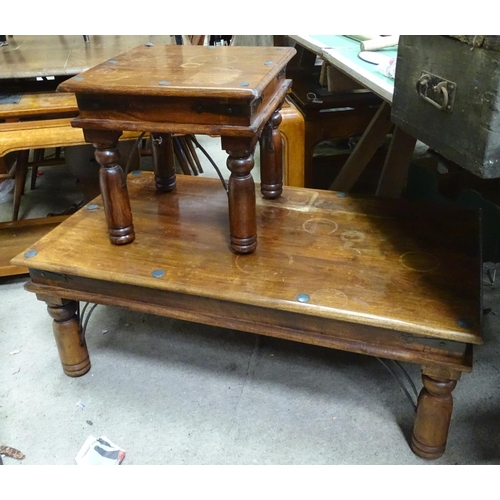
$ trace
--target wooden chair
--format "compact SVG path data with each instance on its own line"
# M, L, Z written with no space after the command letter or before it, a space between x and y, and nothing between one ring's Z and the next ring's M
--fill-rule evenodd
M305 172L304 168L305 154L305 121L303 116L294 104L290 100L286 99L281 110L282 121L278 128L284 145L283 149L284 159L283 157L284 184L290 186L301 187L305 187Z
M84 139L82 130L72 127L70 123L72 118L61 119L6 123L0 124L0 158L11 152L17 152L17 161L8 173L0 174L0 179L13 178L15 182L12 218L13 222L18 219L20 206L29 167L29 150L35 150L88 144ZM120 140L134 140L140 135L136 132L124 132ZM40 165L45 162L35 160L35 164Z

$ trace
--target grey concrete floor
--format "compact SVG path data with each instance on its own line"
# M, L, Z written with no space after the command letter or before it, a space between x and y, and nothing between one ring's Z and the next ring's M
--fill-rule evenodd
M475 348L473 373L464 375L453 393L455 402L447 449L443 458L429 462L416 457L408 446L415 414L409 400L385 367L375 358L294 343L266 337L127 311L118 307L98 306L90 318L86 337L92 364L89 374L75 380L63 374L52 333L52 322L43 303L23 288L27 276L0 278L0 444L14 447L26 455L22 462L6 457L4 464L74 464L76 454L89 435L107 437L126 451L125 464L368 464L500 464L500 342L498 336L500 324L500 278L493 285L486 271L493 266L486 263L483 284L485 309L492 309L484 318L484 345ZM35 217L63 209L81 196L66 167L48 167L38 181L36 191L26 190L21 211L23 217ZM402 364L417 386L421 387L419 366ZM11 201L0 203L0 220L9 220ZM228 177L217 146L210 149ZM212 168L205 162L207 175L214 175Z

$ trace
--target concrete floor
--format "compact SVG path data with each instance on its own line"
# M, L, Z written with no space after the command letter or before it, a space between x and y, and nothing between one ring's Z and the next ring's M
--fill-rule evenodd
M432 463L416 457L408 446L415 414L409 400L386 368L374 358L132 312L115 307L98 306L89 320L87 340L93 369L86 376L74 379L63 375L52 333L52 322L43 303L22 288L27 276L0 279L0 445L12 446L26 454L21 462L5 456L4 464L74 464L76 454L89 435L107 437L126 451L125 464L446 464L500 464L500 341L497 334L500 328L499 279L492 285L486 271L492 265L484 265L484 308L492 308L484 317L484 345L475 349L473 374L464 375L454 392L455 403L446 454ZM35 217L63 209L81 196L65 166L45 168L33 193L27 188L21 209L22 217ZM402 364L420 390L421 385L419 366ZM0 203L0 220L9 220L11 201ZM210 150L228 176L216 143ZM207 161L205 175L215 175Z

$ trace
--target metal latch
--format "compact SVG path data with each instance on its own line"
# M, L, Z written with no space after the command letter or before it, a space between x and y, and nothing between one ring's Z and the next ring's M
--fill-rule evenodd
M434 338L422 337L415 336L411 334L406 333L401 335L400 339L407 343L418 344L428 346L437 349L454 352L462 353L465 351L466 345L465 343Z
M420 97L438 109L447 112L451 113L453 109L453 105L457 86L456 83L447 80L427 72L423 71L416 85L417 92Z

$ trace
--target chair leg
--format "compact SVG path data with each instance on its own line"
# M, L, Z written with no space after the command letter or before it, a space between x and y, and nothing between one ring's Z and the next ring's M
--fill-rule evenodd
M185 136L179 137L179 142L182 148L183 154L192 172L195 176L199 175L196 162L194 160L191 149L189 147L190 139Z
M188 160L184 151L183 145L180 140L178 136L173 137L174 145L174 152L177 159L180 165L184 175L191 175Z
M34 151L33 158L33 162L31 174L31 183L30 187L33 191L36 187L36 182L38 171L38 162L39 162L43 161L44 157L45 151L44 149L35 149Z
M201 163L199 159L193 143L192 136L188 135L187 137L186 135L186 142L192 157L197 167L199 173L204 173Z
M12 220L14 221L18 220L21 198L24 192L24 188L27 176L28 166L29 150L19 151L15 172L15 179L14 194L13 213Z

